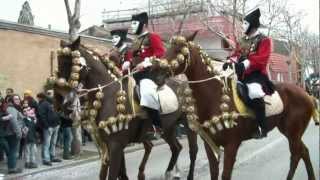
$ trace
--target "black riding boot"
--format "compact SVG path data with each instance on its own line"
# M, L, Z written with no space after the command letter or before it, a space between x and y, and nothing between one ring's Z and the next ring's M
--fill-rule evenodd
M160 138L162 133L160 119L160 115L159 111L151 108L145 107L143 107L147 113L149 119L152 119L153 129L148 130L148 131L153 133L153 136L157 139L159 139Z
M159 111L148 107L143 107L146 111L149 118L152 119L152 123L155 127L160 128L161 126L160 119L160 115Z
M265 107L265 103L263 98L257 98L250 101L252 102L248 103L251 105L251 109L255 112L257 123L258 121L259 129L259 133L258 131L256 135L253 136L256 138L262 138L267 136L267 132L266 117Z

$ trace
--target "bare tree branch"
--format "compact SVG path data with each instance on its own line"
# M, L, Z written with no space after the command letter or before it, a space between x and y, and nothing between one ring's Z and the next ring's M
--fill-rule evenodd
M71 42L75 41L78 37L78 31L79 31L81 26L80 21L80 0L76 0L74 10L74 14L72 15L69 4L69 2L68 0L64 0L66 8L68 18L69 28L69 39Z
M69 25L71 22L69 21L71 21L70 17L72 16L69 4L69 1L68 0L64 0L66 8L68 19Z

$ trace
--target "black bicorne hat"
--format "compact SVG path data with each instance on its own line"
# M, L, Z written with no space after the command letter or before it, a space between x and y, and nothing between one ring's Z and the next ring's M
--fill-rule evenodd
M117 29L110 31L111 36L117 35L120 36L121 40L125 40L127 36L128 30L129 29Z
M257 9L253 11L247 15L245 16L244 20L248 21L250 24L250 29L253 28L258 28L260 26L260 22L259 19L261 15L260 10L258 7Z
M147 12L143 12L141 13L132 15L132 19L130 20L134 21L138 21L142 24L148 24L148 16Z

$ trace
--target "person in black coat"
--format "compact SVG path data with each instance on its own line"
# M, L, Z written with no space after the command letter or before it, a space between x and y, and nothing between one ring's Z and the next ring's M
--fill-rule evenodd
M54 111L53 104L49 102L47 96L43 93L39 93L37 96L39 103L38 111L39 123L40 126L43 130L43 164L49 166L53 165L52 164L51 162L61 162L61 160L55 157L55 148L57 140L60 124L60 119L58 114Z
M74 158L71 155L71 143L73 138L72 133L72 129L71 131L72 125L73 123L71 118L67 116L64 112L59 112L60 117L61 121L61 125L63 138L63 159L68 160Z

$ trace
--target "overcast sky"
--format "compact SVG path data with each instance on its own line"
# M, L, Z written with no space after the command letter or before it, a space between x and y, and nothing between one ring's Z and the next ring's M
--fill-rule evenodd
M108 10L112 10L132 8L146 7L148 0L82 0L81 11L81 29L84 29L93 25L101 25L102 19L102 12L104 9ZM65 7L64 4L64 0L28 0L30 4L33 13L35 17L35 25L47 28L49 23L51 27L58 30L67 31L68 27ZM303 23L309 30L318 34L319 32L319 0L290 0L291 7L295 10L301 10L305 12L307 16L303 19ZM18 18L22 5L25 0L0 0L1 4L0 11L0 19L5 20L12 21L16 22ZM73 8L74 0L70 0L71 7Z

